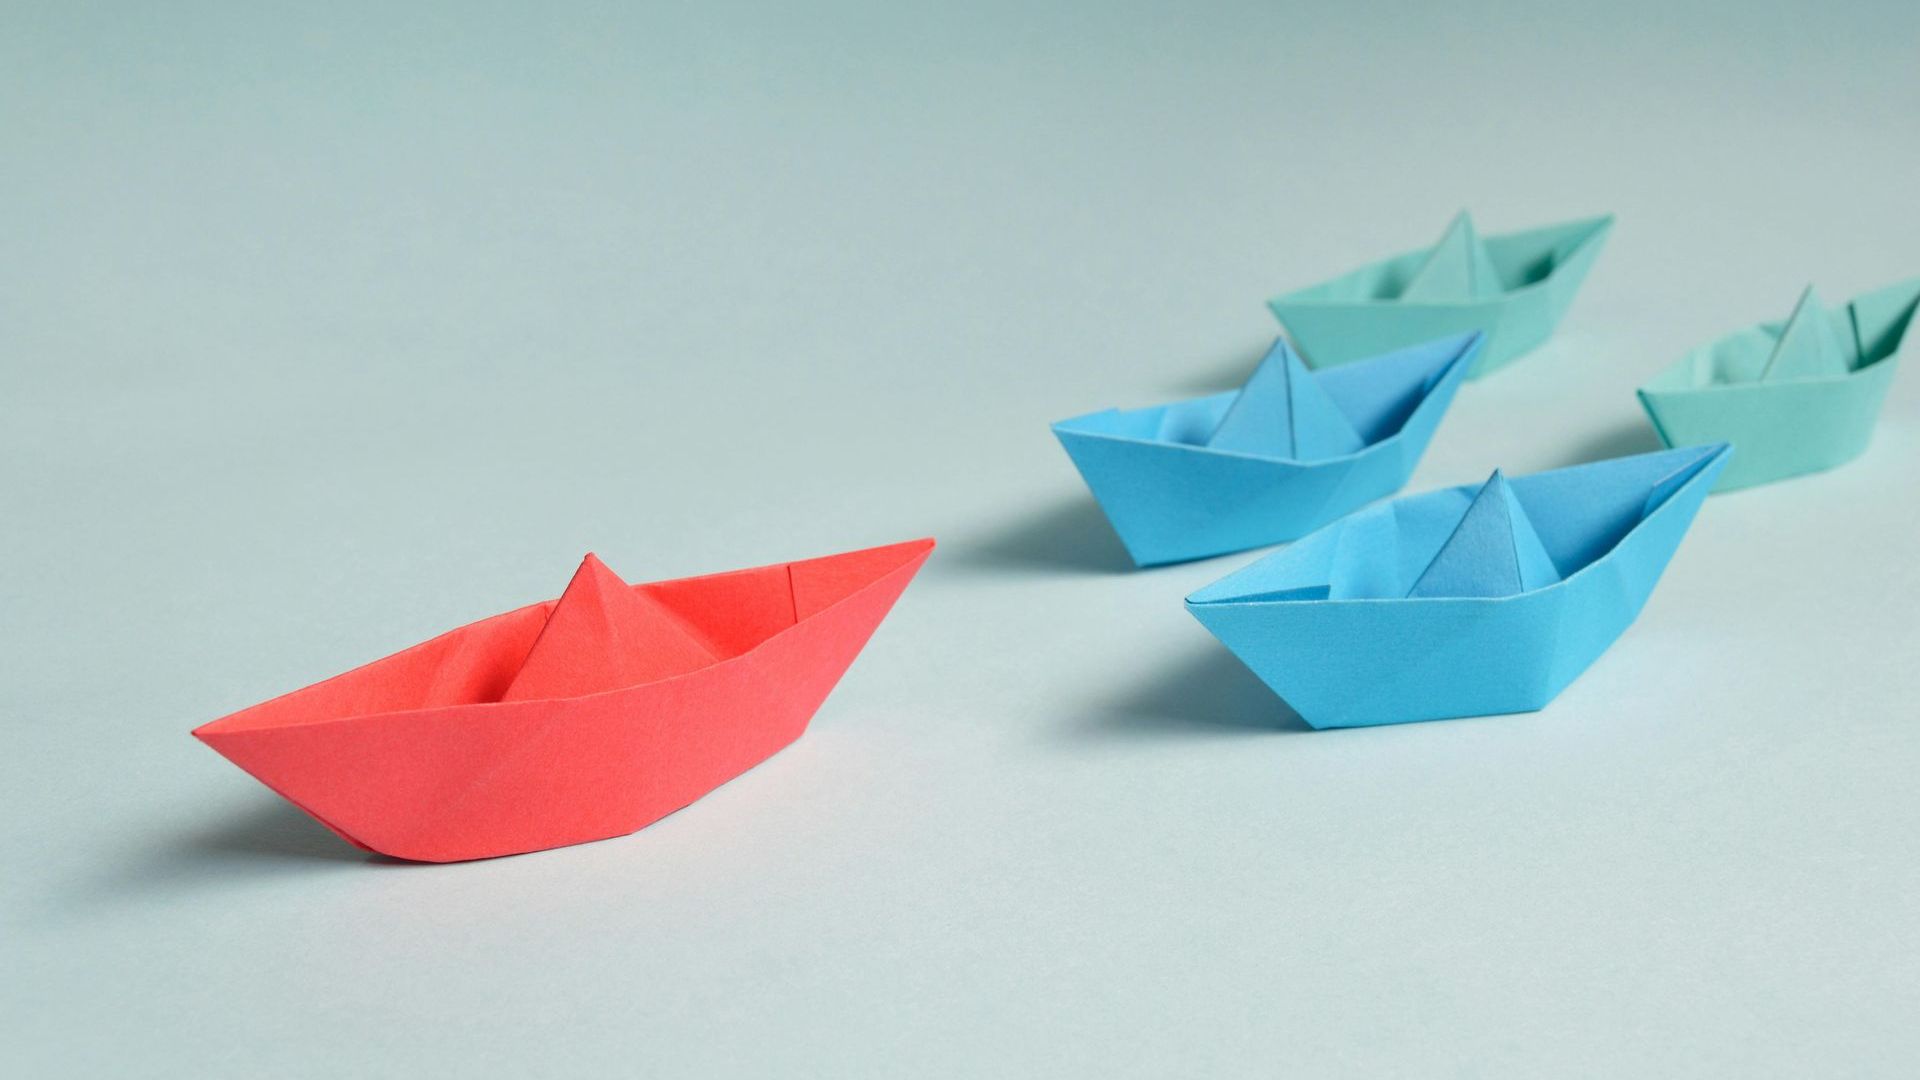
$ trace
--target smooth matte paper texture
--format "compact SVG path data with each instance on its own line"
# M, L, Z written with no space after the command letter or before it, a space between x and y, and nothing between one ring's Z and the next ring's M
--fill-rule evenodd
M1239 391L1139 409L1109 409L1053 424L1055 432L1137 566L1192 560L1291 540L1405 486L1483 343L1481 334L1464 334L1436 340L1336 369L1312 372L1281 338Z
M1509 479L1497 471L1488 482L1404 497L1357 513L1196 592L1187 599L1188 610L1314 728L1351 727L1537 710L1545 706L1619 637L1640 611L1733 450L1724 444L1641 454Z
M204 725L192 734L345 839L363 849L415 861L446 862L514 854L629 834L686 805L752 767L798 737L935 545L925 540L715 575L629 586L589 554L562 597L482 620L342 675Z
M1920 278L1856 296L1841 308L1827 309L1809 286L1787 320L1749 327L1693 351L1638 390L1639 399L1662 440L1671 447L1726 440L1738 447L1738 455L1722 475L1717 489L1732 490L1832 468L1858 457L1868 446L1920 302Z
M1608 215L1482 238L1465 212L1460 213L1436 244L1376 262L1319 284L1274 297L1267 303L1311 367L1325 369L1443 336L1479 330L1487 335L1486 345L1468 376L1473 379L1502 367L1543 343L1560 323L1601 250L1614 219Z

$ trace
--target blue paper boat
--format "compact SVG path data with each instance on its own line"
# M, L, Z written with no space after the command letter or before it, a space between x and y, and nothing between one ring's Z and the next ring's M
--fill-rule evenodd
M1278 341L1240 391L1145 408L1096 412L1056 423L1052 427L1136 564L1146 566L1189 560L1292 540L1404 486L1480 348L1481 334L1445 338L1326 372L1309 372L1284 340Z
M1625 457L1507 480L1497 471L1489 482L1400 498L1349 517L1191 595L1187 609L1314 728L1346 727L1540 710L1594 661L1634 621L1733 450L1722 443Z
M1447 334L1481 329L1489 336L1470 378L1499 369L1544 342L1561 321L1597 257L1613 222L1609 215L1481 238L1462 212L1436 244L1373 263L1327 281L1270 299L1267 303L1312 367L1319 370Z

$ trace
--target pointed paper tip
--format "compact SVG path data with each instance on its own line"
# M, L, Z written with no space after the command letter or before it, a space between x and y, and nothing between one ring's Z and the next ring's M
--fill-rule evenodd
M1559 573L1502 470L1497 467L1472 497L1458 522L1406 595L1413 598L1503 597L1529 591L1559 581Z
M1650 514L1681 488L1702 472L1711 469L1717 471L1733 453L1733 445L1727 442L1719 442L1681 449L1691 449L1694 453L1674 470L1651 485L1648 496L1642 508L1643 514Z
M1846 374L1851 368L1849 349L1836 333L1814 286L1809 284L1800 295L1789 318L1781 326L1771 354L1760 374L1761 381L1812 378Z
M1501 468L1496 467L1475 493L1475 501L1496 494L1502 496L1511 505L1515 502L1508 479Z
M1285 373L1292 363L1301 363L1284 336L1278 336L1256 366L1253 372L1242 386L1243 390L1254 381L1264 370L1275 369Z
M589 551L559 600L553 602L544 626L499 701L582 696L677 676L710 664L716 658L705 642L657 599L633 588Z
M1207 435L1204 445L1216 449L1284 456L1292 453L1291 396L1287 346L1283 337L1278 337L1236 393L1227 409Z
M594 553L590 551L583 556L574 578L589 577L602 580L609 580L623 587L627 584L624 579L609 567Z
M1499 271L1475 228L1469 212L1463 209L1452 218L1442 235L1427 252L1425 258L1402 287L1400 299L1432 303L1452 303L1483 298L1496 294L1504 287Z
M1825 309L1814 284L1808 283L1796 299L1783 331L1804 319Z
M1205 442L1214 449L1302 460L1322 460L1357 451L1365 445L1350 421L1283 338L1278 338L1234 399Z

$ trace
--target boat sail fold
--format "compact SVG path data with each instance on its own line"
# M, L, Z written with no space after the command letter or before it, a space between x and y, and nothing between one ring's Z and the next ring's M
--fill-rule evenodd
M1463 514L1461 521L1410 590L1409 597L1497 597L1514 595L1551 585L1561 576L1501 470L1496 469Z
M1356 452L1366 445L1346 415L1283 340L1278 340L1241 390L1208 440L1210 448L1305 461L1325 460Z

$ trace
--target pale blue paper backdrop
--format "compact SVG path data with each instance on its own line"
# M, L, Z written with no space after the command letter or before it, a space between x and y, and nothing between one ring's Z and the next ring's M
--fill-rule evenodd
M1919 596L1920 476L1920 378L1895 379L1868 451L1835 471L1709 499L1635 626L1541 714L1308 734L1179 604L1253 555L1135 573L1045 425L1096 406L1208 396L1239 386L1274 334L1267 295L1428 239L1463 205L1492 230L1611 209L1618 224L1569 314L1545 346L1461 391L1406 489L1412 494L1658 447L1632 391L1690 347L1779 312L1812 280L1835 301L1915 273L1919 77L1909 3L1707 3L745 3L9 4L0 19L0 846L0 1075L216 1078L1089 1076L1910 1077L1920 1070L1913 921L1920 664ZM558 589L587 549L634 577L676 576L932 533L941 549L800 741L740 781L628 840L443 869L365 863L186 735L193 724Z

